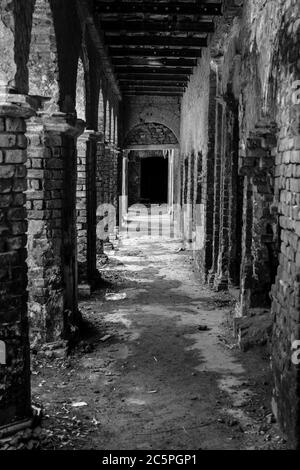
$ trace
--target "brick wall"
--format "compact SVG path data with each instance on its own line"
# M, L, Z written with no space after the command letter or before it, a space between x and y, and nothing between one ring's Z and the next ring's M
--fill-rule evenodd
M193 238L196 243L194 254L195 261L204 279L206 279L212 264L214 186L214 159L215 137L215 108L216 86L216 75L210 64L210 53L206 50L194 71L186 92L183 97L181 107L181 138L180 142L181 156L183 164L183 203L192 205L193 209L190 215L186 214L184 226L184 232L190 239L189 230L190 222L188 217L192 216ZM201 204L205 206L204 219L201 213L200 207L196 213L196 204Z
M69 122L64 115L57 117L33 117L28 126L28 134L29 142L27 167L28 174L27 206L29 223L28 232L28 246L29 306L32 341L57 341L61 336L68 337L71 332L70 327L78 324L76 283L77 279L75 208L76 172L76 144L75 135L83 130L80 124L76 130L76 121Z
M103 143L98 144L96 169L97 175L97 181L96 185L97 189L97 225L102 224L107 225L107 234L104 238L108 240L118 222L118 200L120 191L119 182L120 181L119 174L119 153L115 146L107 144ZM103 222L107 210L104 205L110 205L112 212L114 209L115 213L112 220L111 218L109 226ZM97 242L97 252L102 253L102 242L98 237Z
M209 51L200 61L202 68L196 67L182 102L181 144L183 159L187 160L195 150L201 153L205 178L202 184L202 198L206 209L205 218L209 217L209 207L214 206L213 224L206 227L209 238L212 229L212 267L208 277L218 288L217 280L225 281L223 285L237 284L239 275L238 266L231 261L235 257L241 257L241 280L240 315L257 314L253 309L269 308L272 299L272 315L266 310L267 323L273 322L274 328L272 342L272 366L274 377L274 389L273 408L281 426L292 446L300 446L299 415L300 404L299 393L299 367L292 362L292 343L299 338L299 235L298 225L299 199L298 169L299 157L299 103L295 102L293 85L300 78L299 61L299 6L296 0L245 1L241 7L230 2L231 7L217 23L217 28L210 45L211 58L217 63L218 75L218 101L215 120L216 124L214 162L214 170L209 170L207 163L209 132L206 127L209 104L209 57ZM200 252L198 265L204 267L205 261ZM183 185L189 166L183 165ZM215 187L213 194L207 193L208 183ZM237 153L239 157L239 176L237 172ZM183 188L182 195L186 199L187 189ZM242 232L236 222L242 220ZM234 123L238 118L239 130Z
M173 144L177 144L178 142L175 136L170 129L163 125L153 122L137 126L132 129L127 136L125 141L124 146L141 145L158 145Z
M2 95L0 109L0 267L0 340L5 346L4 365L0 365L0 426L8 424L16 420L21 420L30 417L30 376L27 307L26 233L27 229L25 202L26 180L26 151L27 141L24 134L26 127L23 117L32 114L29 107L24 110L25 100L16 104L22 97L14 96L15 103L9 102L9 96Z

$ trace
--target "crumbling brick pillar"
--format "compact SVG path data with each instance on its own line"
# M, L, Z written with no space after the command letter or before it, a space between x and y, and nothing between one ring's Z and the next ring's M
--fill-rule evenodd
M228 289L229 281L229 258L230 236L229 230L230 224L230 189L232 174L232 161L231 163L232 155L233 114L231 108L232 102L227 95L225 105L223 125L223 139L221 163L221 187L220 210L220 226L219 243L218 266L217 272L214 281L214 288L219 291Z
M29 225L28 230L28 251L29 303L30 329L31 339L35 342L51 342L62 338L69 339L75 332L80 320L77 304L77 262L76 247L77 243L76 224L76 160L77 156L76 143L77 136L83 131L83 122L65 114L61 113L51 115L41 112L29 122L27 135L29 140L28 157L28 179L27 204Z
M192 174L193 160L194 154L190 152L185 161L186 162L185 171L186 181L185 196L184 219L184 241L187 249L191 249L192 245L193 216L193 183Z
M102 137L97 141L96 156L96 205L98 210L100 205L104 203L104 195L105 197L104 188L104 171L103 173L105 154L105 148L104 137L102 133ZM101 255L103 252L103 241L97 237L96 244L96 249L97 255ZM97 215L96 211L96 225L101 221L101 217Z
M117 224L118 200L119 191L118 186L118 167L119 151L113 144L108 144L98 143L97 160L97 224L102 224L103 219L106 218L106 210L101 210L101 205L110 205L111 208L110 212L109 223L107 227L107 233L105 229L105 238L103 235L103 240L97 240L97 251L100 255L103 250L103 242L108 242L115 237L114 231ZM115 214L112 218L112 209L114 207Z
M120 210L119 217L119 229L122 230L122 223L125 221L123 220L126 215L128 211L128 155L128 151L124 150L121 155L122 161L122 175L121 182L122 188L121 201L119 209Z
M209 78L209 96L208 119L208 145L206 157L203 161L202 168L205 175L202 185L202 201L205 206L204 235L204 256L203 265L204 269L203 273L205 281L207 281L209 272L212 266L213 248L213 239L214 195L214 176L215 154L216 110L217 78L217 74L215 69L211 67Z
M213 286L216 273L218 269L219 242L220 230L220 214L221 192L221 162L222 156L223 134L224 106L224 102L218 99L216 105L216 115L215 138L215 147L214 170L214 199L213 206L214 204L213 217L213 236L212 259L212 266L210 271L208 280L209 284Z
M96 163L97 157L98 141L101 145L102 138L102 134L92 131L87 130L78 138L77 177L77 201L76 205L77 213L78 256L78 268L79 290L80 293L90 294L95 284L97 271L96 266L96 215L97 205L96 182L96 171L97 167Z
M27 300L26 234L27 230L27 221L25 203L26 179L26 154L27 140L25 136L25 119L33 115L32 103L25 95L11 94L8 90L0 89L0 96L0 342L2 346L0 362L0 427L16 422L25 420L31 417L30 396L30 377Z
M240 153L240 174L245 176L243 215L243 251L241 271L241 315L248 315L252 308L269 308L271 303L270 295L271 287L275 280L278 263L278 247L276 238L278 221L276 212L271 211L274 201L274 181L276 140L276 126L268 123L260 123L248 138L245 151Z

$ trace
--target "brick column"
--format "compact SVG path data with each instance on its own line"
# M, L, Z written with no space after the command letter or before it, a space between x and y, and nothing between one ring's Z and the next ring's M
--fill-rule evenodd
M212 260L212 267L209 273L208 281L210 285L214 285L214 281L218 268L219 243L220 229L220 213L221 191L221 163L223 138L223 124L224 112L223 101L221 102L217 99L216 110L216 118L215 141L214 177L214 195L213 226L213 237Z
M105 152L105 146L103 133L97 142L96 157L96 204L97 208L104 203L104 172L103 172ZM103 254L103 241L97 238L96 243L96 249L97 255ZM100 221L100 217L96 216L96 225Z
M27 206L29 223L28 234L29 299L30 331L32 340L40 342L51 342L62 338L69 339L73 334L80 321L77 304L76 217L76 138L83 130L83 123L63 113L58 113L50 116L40 111L37 117L31 119L28 125L28 134L29 142Z
M123 217L125 217L128 211L128 151L124 150L122 157L122 201L120 205L120 209L119 226L120 230L122 229Z
M224 105L223 123L222 142L221 167L221 179L220 210L220 223L219 242L218 257L217 270L214 281L214 288L219 291L228 289L229 251L229 193L231 173L230 138L230 132L227 127L228 123L228 108Z
M241 315L248 315L251 308L269 308L271 303L270 296L271 287L275 280L277 268L278 249L276 240L277 224L277 215L272 212L271 208L274 201L274 181L276 134L275 126L260 125L248 139L246 149L241 155L240 162L240 174L245 176L244 194L243 227L243 248L241 282Z
M221 176L220 214L219 254L218 257L218 267L214 282L214 288L217 290L226 290L230 282L230 270L231 256L233 252L232 242L235 238L235 225L232 220L236 217L236 195L234 191L235 186L233 180L236 176L234 173L234 165L237 166L238 150L238 126L237 128L238 107L237 103L231 91L227 91L225 97L222 145L223 151L222 155Z
M115 221L115 225L113 233L110 234L111 240L115 240L118 227L119 220L118 216L119 206L119 197L121 190L119 187L119 156L120 152L117 146L111 143L111 203L115 208L116 212Z
M77 168L78 172L77 179L77 202L76 206L77 212L78 257L79 289L79 293L89 296L95 285L97 271L96 268L96 216L97 204L96 183L97 157L98 141L101 145L102 135L93 131L87 130L78 138L78 147Z
M28 419L31 415L30 396L30 370L27 306L26 234L27 226L25 203L26 179L26 154L27 140L25 136L25 119L33 115L32 105L28 97L16 94L12 95L0 90L0 342L2 349L0 364L0 427Z

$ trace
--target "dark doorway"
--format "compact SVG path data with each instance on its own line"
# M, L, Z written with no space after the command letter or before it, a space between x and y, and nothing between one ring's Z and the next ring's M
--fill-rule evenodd
M161 157L151 157L147 158L141 158L141 198L142 202L159 204L168 202L168 159Z

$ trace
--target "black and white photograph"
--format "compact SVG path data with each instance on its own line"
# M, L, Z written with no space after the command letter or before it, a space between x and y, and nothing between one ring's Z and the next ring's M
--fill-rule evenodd
M0 466L3 470L19 456L30 464L37 458L43 464L53 456L66 455L66 463L99 467L181 466L205 468L203 455L224 455L223 451L251 451L250 456L266 451L275 456L300 449L300 0L0 0Z

